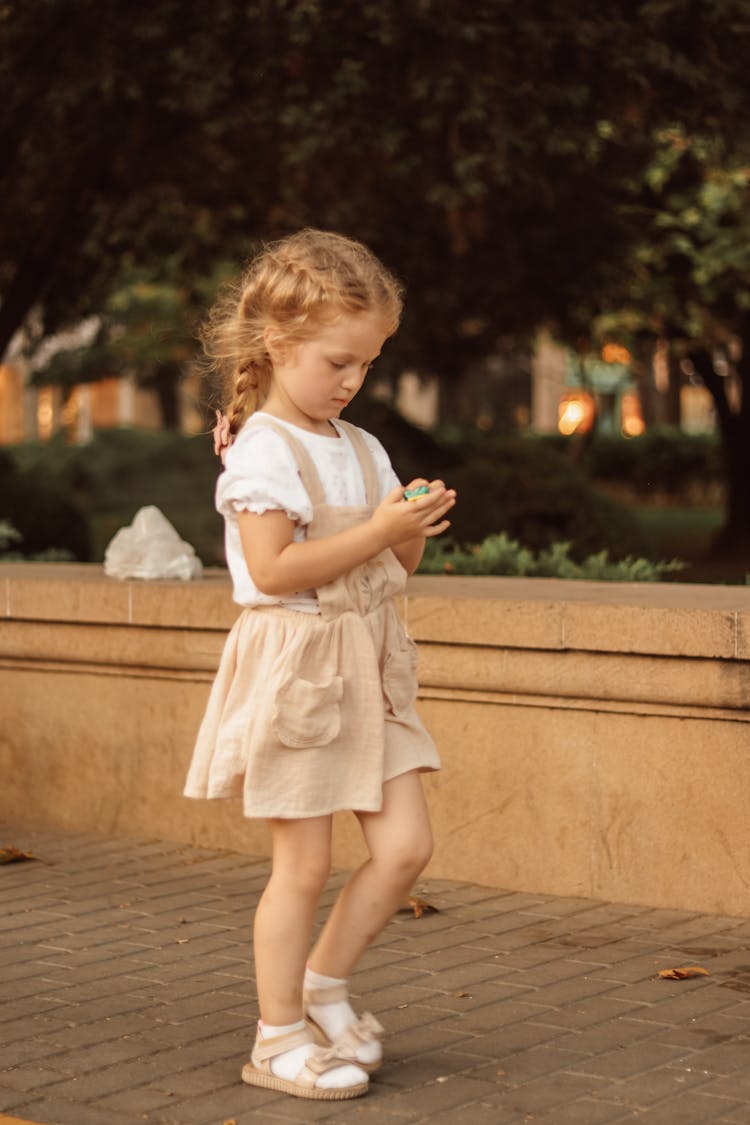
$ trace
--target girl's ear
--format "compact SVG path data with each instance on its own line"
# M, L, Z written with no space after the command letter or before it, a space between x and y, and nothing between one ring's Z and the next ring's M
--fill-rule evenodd
M279 329L274 326L268 326L264 331L264 344L272 363L284 362L288 356L289 352L289 347L284 341Z

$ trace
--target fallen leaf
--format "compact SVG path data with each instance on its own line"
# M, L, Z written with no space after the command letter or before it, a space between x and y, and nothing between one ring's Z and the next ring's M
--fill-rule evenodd
M683 966L661 970L658 974L660 978L680 980L709 975L709 971L699 966Z
M413 896L408 898L407 902L407 906L404 911L412 910L415 918L420 919L426 913L436 913L440 911L432 904L418 897Z
M0 864L3 864L33 860L37 858L30 852L25 852L18 849L11 845L7 845L0 850Z
M452 995L456 998L464 998L469 997L472 995L466 991L457 991Z
M236 1119L234 1118L224 1120L223 1125L237 1125Z

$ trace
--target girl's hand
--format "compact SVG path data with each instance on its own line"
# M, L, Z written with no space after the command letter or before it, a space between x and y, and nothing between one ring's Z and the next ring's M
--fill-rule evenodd
M450 521L443 518L456 502L456 491L447 489L442 480L429 482L429 492L412 500L404 501L405 488L399 486L391 491L378 506L370 519L383 538L385 546L391 547L417 537L433 537L442 533L450 526ZM415 479L405 487L410 490L428 484L425 479Z
M227 451L234 441L234 437L231 433L229 419L217 409L216 412L216 423L213 429L214 449L215 454L221 457L222 464L225 464Z

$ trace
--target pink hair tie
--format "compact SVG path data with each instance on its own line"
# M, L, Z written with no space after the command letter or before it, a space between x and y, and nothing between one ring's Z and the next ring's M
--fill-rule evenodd
M234 439L230 429L229 419L222 412L216 409L216 423L213 429L214 449L215 454L219 456L225 465L226 454Z

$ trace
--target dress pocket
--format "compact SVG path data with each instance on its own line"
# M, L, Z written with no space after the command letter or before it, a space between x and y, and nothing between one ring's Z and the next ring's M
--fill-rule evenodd
M417 675L418 656L416 644L410 638L405 636L398 647L389 651L386 656L383 671L383 691L391 712L397 717L412 708L417 694Z
M341 676L330 676L322 682L315 682L302 678L291 679L282 686L278 693L273 723L274 734L285 747L300 749L325 746L335 739L341 728L341 713L340 704L343 694L343 681Z

